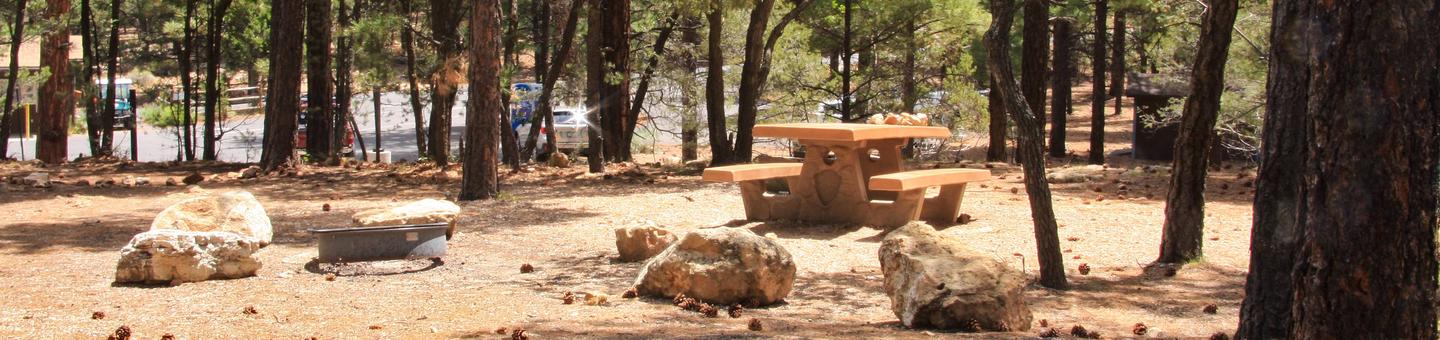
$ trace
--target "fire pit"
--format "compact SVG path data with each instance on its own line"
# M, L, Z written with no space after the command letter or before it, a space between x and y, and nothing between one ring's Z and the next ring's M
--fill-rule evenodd
M445 223L350 228L314 229L309 231L316 236L319 248L318 261L330 263L436 258L444 255L447 248L446 232L449 225Z

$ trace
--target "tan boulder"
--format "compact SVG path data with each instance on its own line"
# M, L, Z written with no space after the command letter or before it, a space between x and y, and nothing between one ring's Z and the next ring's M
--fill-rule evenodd
M442 223L448 223L447 238L453 237L456 225L461 208L453 202L434 199L424 199L394 207L365 210L352 215L352 224L357 227Z
M556 168L566 168L570 166L571 162L570 157L566 154L562 152L553 152L550 156L547 162L548 166Z
M209 195L182 201L163 210L152 222L151 230L212 231L227 231L254 238L262 248L272 242L273 227L264 208L251 193L244 191L235 191L216 195Z
M254 254L261 246L256 239L231 232L204 232L173 230L153 230L136 235L122 250L115 276L115 283L173 284L203 281L213 279L230 279L254 276L262 265Z
M891 232L880 245L879 256L884 279L884 288L892 303L892 309L904 326L916 328L963 329L977 326L980 330L995 331L1021 331L1030 329L1032 315L1022 294L1027 283L1024 275L987 255L968 248L960 241L937 232L931 226L921 223L912 223Z
M742 304L753 307L773 304L785 298L792 290L797 268L789 253L773 240L762 237L746 229L719 227L690 232L648 262L641 271L634 284L641 295L672 297L681 293L708 303L723 305Z
M654 226L646 226L644 227L630 227L615 229L616 245L621 261L630 262L646 260L658 254L664 250L678 238L667 230Z

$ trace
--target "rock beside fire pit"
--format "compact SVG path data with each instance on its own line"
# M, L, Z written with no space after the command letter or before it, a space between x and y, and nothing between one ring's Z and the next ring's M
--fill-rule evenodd
M621 261L630 262L641 261L651 258L665 249L677 239L675 235L667 230L654 226L646 226L644 227L629 227L616 229L616 245Z
M183 201L167 208L152 221L151 230L172 230L206 232L230 232L253 238L261 248L272 242L273 227L264 208L250 192L236 191L215 195L204 196Z
M353 225L357 227L367 227L439 223L446 223L450 226L446 234L447 239L452 238L456 228L456 224L461 208L453 202L433 199L424 199L400 206L365 210L352 215Z
M1033 317L1024 299L1025 276L1017 271L983 253L970 249L958 240L937 232L931 226L921 223L912 223L893 231L883 240L879 252L885 290L892 302L892 310L906 327L998 331L1019 331L1029 329Z
M261 246L258 240L232 232L199 232L175 230L153 230L137 235L122 249L115 276L115 283L174 284L203 281L211 279L230 279L254 276L262 265L254 254Z

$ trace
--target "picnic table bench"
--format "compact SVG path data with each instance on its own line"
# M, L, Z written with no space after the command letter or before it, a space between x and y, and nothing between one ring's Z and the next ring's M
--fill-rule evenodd
M740 184L747 217L751 220L775 220L788 219L827 223L851 223L890 227L901 226L911 221L923 219L938 224L950 224L956 221L967 183L989 179L989 171L972 169L938 169L905 171L900 149L912 138L943 138L951 136L948 129L937 127L855 124L795 123L755 126L755 137L792 138L805 146L806 154L802 163L747 164L707 168L702 179L714 182L736 182ZM784 180L788 185L788 192L766 192L764 183L768 180ZM940 187L939 196L926 199L926 190L932 187Z

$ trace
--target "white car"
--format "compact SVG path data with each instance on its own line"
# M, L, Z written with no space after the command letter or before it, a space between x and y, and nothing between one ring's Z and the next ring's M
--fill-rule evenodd
M553 113L557 129L555 134L558 141L556 145L561 152L570 153L588 146L588 124L584 115L585 111L583 108L556 108ZM527 138L532 125L527 122L517 127L518 140L523 141ZM538 145L544 145L547 141L544 128L538 138Z

